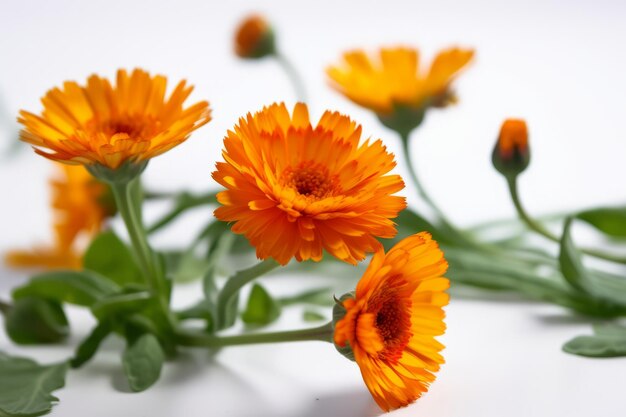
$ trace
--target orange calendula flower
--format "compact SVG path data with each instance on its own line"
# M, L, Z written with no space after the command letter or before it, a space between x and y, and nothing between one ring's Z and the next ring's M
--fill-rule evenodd
M493 151L492 158L493 163L497 170L506 176L515 176L522 172L528 167L530 160L530 150L528 144L528 130L526 122L521 119L507 119L502 124L499 136Z
M249 59L262 58L275 52L275 42L273 30L270 25L264 17L259 15L252 15L243 20L235 33L235 52L239 57Z
M434 59L429 69L423 71L419 65L419 51L409 48L382 48L377 58L370 57L364 51L358 50L348 52L343 55L343 63L338 66L331 66L326 70L333 87L352 101L376 112L384 123L395 130L409 131L420 124L428 107L441 107L456 101L450 85L456 75L467 65L474 55L474 50L453 48L442 51Z
M449 296L445 292L449 287L449 280L442 276L447 270L447 263L436 242L432 240L430 234L423 232L404 239L397 244L386 254L382 249L378 250L357 286L355 292L343 296L335 308L335 321L334 342L342 354L347 349L350 357L358 364L367 387L380 407L387 411L408 405L421 396L428 388L444 360L440 352L445 347L434 338L445 333L444 312L442 308L449 302Z
M54 211L54 223L53 227L55 239L54 247L40 247L30 251L13 251L8 253L6 257L7 264L14 267L39 267L47 269L62 268L79 268L81 264L81 256L86 243L93 237L102 230L107 218L115 214L115 206L108 186L94 179L84 167L78 166L60 165L61 175L51 180L52 195L51 204Z
M255 248L260 259L273 258L284 266L293 256L299 261L311 259L321 261L323 249L343 261L354 264L379 247L376 237L390 238L397 234L393 220L406 206L405 198L394 195L405 186L399 175L387 175L395 165L393 155L388 153L380 140L360 142L361 127L349 118L335 112L326 111L316 126L311 125L306 104L298 103L291 116L284 104L274 104L253 115L249 114L224 138L224 162L217 163L213 178L227 189L216 196L222 205L215 212L216 218L233 223L232 232L245 235Z
M143 70L135 69L130 75L124 69L117 72L116 86L112 86L107 79L92 75L84 86L72 81L65 82L63 87L50 90L42 99L44 109L40 116L26 111L21 111L19 121L25 127L21 134L21 139L35 147L36 152L50 159L68 164L98 165L115 170L126 162L142 162L161 154L186 140L192 131L210 121L208 102L200 102L183 109L183 104L193 89L183 81L179 83L169 97L165 98L167 79L162 75L151 76Z

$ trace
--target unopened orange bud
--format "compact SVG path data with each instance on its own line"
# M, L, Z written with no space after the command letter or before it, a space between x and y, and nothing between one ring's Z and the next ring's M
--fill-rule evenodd
M235 52L239 57L247 59L258 59L274 53L275 49L274 34L271 26L264 17L257 15L251 15L242 21L235 34Z
M505 159L511 159L514 155L515 152L524 153L528 153L528 131L526 122L521 119L506 119L502 125L498 141L498 145L501 157Z
M492 155L492 160L495 167L499 172L506 176L516 176L525 170L529 164L530 160L530 150L528 144L528 130L526 122L521 119L508 119L503 122L497 142Z

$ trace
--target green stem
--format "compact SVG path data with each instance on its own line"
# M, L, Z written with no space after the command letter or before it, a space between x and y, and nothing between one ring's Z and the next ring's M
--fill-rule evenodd
M214 192L196 196L185 192L175 196L176 200L175 206L171 211L167 213L148 228L147 232L150 234L155 232L161 229L177 218L182 214L188 210L197 207L216 203L216 194Z
M511 197L519 217L530 229L552 241L560 244L561 238L545 228L542 224L538 222L529 215L522 205L517 186L517 176L507 179L507 182ZM609 254L593 249L581 248L582 253L601 259L622 264L626 264L626 257Z
M231 336L219 336L183 330L177 331L177 341L181 346L196 347L217 348L238 345L291 342L310 341L319 341L332 342L333 328L331 321L323 326L305 329L280 332L266 333L246 334Z
M260 276L280 266L280 264L271 258L265 260L247 269L239 271L229 279L221 290L219 294L217 302L218 328L224 328L228 326L229 319L227 314L233 303L237 302L239 292L244 286Z
M426 191L418 177L417 172L413 164L409 148L409 134L404 134L400 134L405 160L408 168L409 174L420 196L430 207L445 225L449 225L449 222L443 212L435 203Z
M125 223L135 254L149 287L161 298L166 297L167 291L165 287L165 283L158 273L156 268L154 255L148 243L142 223L137 204L133 200L133 182L138 180L136 179L129 182L115 182L111 183L111 188L119 211Z
M438 218L442 226L449 234L453 235L458 242L470 247L494 254L504 255L502 251L495 247L477 241L469 236L450 222L447 217L428 194L418 178L417 171L414 166L412 160L409 147L409 133L404 133L398 132L400 136L404 156L411 179L419 194L423 201L431 208Z
M281 54L280 52L276 52L274 55L276 59L279 64L283 69L287 76L290 80L293 86L297 96L298 100L302 102L306 102L307 95L304 86L304 84L298 72L293 65L290 60L287 59L285 55Z

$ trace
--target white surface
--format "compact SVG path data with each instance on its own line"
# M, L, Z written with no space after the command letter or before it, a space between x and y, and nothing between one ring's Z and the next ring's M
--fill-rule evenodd
M437 49L455 44L477 48L477 60L457 84L461 103L452 109L432 112L414 139L415 159L427 187L453 219L462 224L513 214L503 182L490 167L489 156L501 119L510 116L526 117L530 125L534 161L519 186L532 213L624 201L626 143L623 128L626 92L625 3L616 1L404 1L228 2L188 1L4 1L0 5L0 97L12 115L22 108L39 110L38 99L46 90L69 78L83 80L91 72L112 75L116 68L138 66L168 75L173 81L184 77L198 87L192 98L211 100L215 119L183 145L150 163L145 179L154 188L204 190L215 186L209 178L225 132L241 115L276 100L294 101L289 85L273 62L243 63L231 56L231 31L241 15L251 10L263 11L276 23L281 47L303 73L310 93L313 118L327 108L344 111L363 124L365 135L383 138L392 150L399 150L395 137L377 123L373 116L329 90L322 70L348 48L403 43L421 47L429 59ZM444 336L446 363L430 392L415 405L394 414L440 417L623 415L623 381L626 359L592 360L562 354L560 344L575 335L590 332L590 326L559 308L535 303L454 297L448 311L449 332ZM200 354L167 365L163 380L148 392L134 396L112 388L120 385L119 348L114 342L83 370L71 373L54 414L61 416L299 416L366 416L379 414L360 378L357 367L322 343L230 348L211 360ZM26 151L18 159L0 161L0 250L49 240L46 180L51 164ZM67 347L19 349L0 337L0 349L48 360L66 358L90 324L87 314L72 310L75 334ZM157 237L158 244L184 244L211 213L207 208L186 217L180 226ZM2 271L2 294L21 281L15 273ZM177 298L182 302L198 297L193 288L183 288ZM273 289L284 290L290 280L277 277ZM299 315L294 311L279 325L292 326ZM0 126L5 142L11 131ZM408 188L409 202L417 202Z

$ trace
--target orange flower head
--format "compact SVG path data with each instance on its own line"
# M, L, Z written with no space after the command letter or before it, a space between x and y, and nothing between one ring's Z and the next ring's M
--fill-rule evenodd
M215 212L215 216L222 221L233 222L232 232L245 235L255 249L260 259L273 258L284 266L293 256L299 261L311 259L317 261L321 260L323 250L346 262L355 264L380 246L375 237L390 238L397 234L393 220L406 206L405 198L394 195L405 186L399 175L387 175L395 166L393 155L388 153L380 140L360 142L361 127L349 118L336 112L325 112L316 126L311 125L306 104L298 103L291 115L284 104L274 104L253 115L242 118L224 140L223 162L217 163L213 178L227 189L216 196L221 206Z
M334 343L343 354L347 348L360 369L365 383L377 403L383 410L387 411L408 405L421 396L428 388L444 360L440 353L444 346L434 338L445 333L444 312L442 308L448 303L449 297L445 292L449 287L449 280L441 276L447 271L447 264L441 251L428 233L424 232L403 239L386 254L379 248L353 293L345 295L335 307L335 320Z
M87 242L102 230L107 219L115 214L116 210L109 187L93 178L83 166L59 165L61 175L51 180L52 196L51 204L54 211L54 222L53 227L55 239L55 244L51 247L40 247L30 251L13 251L8 253L6 257L7 264L14 267L39 267L47 269L64 268L81 268L81 254Z
M327 73L331 80L331 84L335 89L354 102L377 113L383 123L393 129L404 133L409 132L420 124L428 107L442 107L457 101L449 86L457 74L470 62L474 55L474 50L453 48L442 51L434 59L429 69L423 71L419 66L419 53L415 48L382 48L376 58L368 56L363 50L355 50L343 54L343 63L328 68Z
M192 131L210 121L208 102L200 102L186 108L182 107L193 88L181 80L169 97L165 98L167 79L162 75L151 76L143 70L135 69L130 75L124 69L117 72L116 86L112 86L107 79L92 75L84 86L72 81L65 82L63 87L50 90L42 99L44 109L40 116L23 110L18 120L24 127L20 139L34 146L36 152L50 159L67 164L82 164L88 166L101 166L115 171L125 162L136 163L146 161L165 152L186 140Z
M506 176L515 176L524 171L530 163L530 151L528 143L528 130L526 122L521 119L507 119L502 124L499 136L492 155L493 163L497 170Z
M240 57L246 59L255 59L264 57L275 52L275 42L273 30L270 25L264 17L259 15L251 15L242 21L235 33L235 53Z

